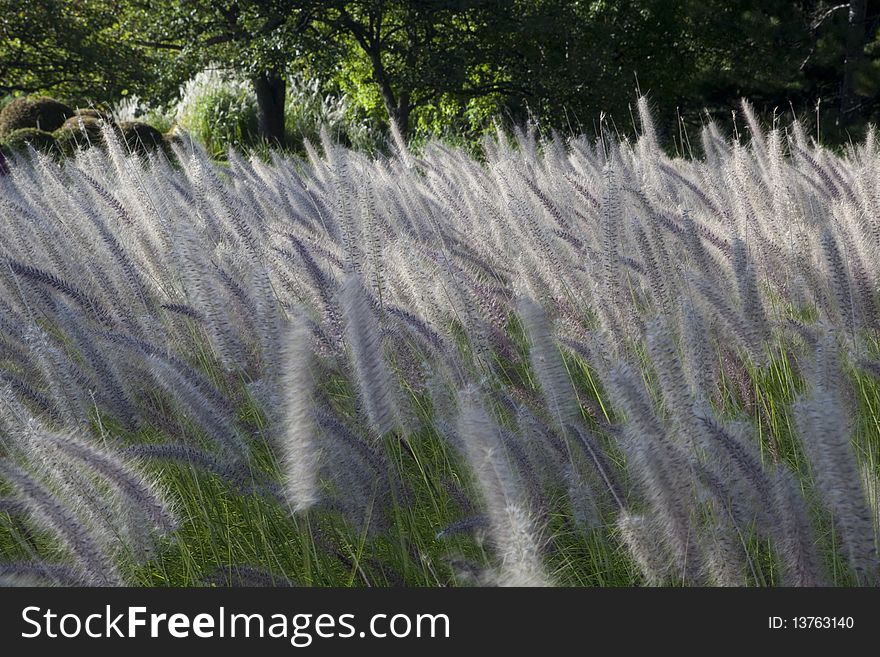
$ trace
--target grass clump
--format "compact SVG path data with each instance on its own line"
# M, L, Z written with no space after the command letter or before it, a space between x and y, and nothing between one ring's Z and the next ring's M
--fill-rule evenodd
M482 157L436 142L414 154L398 134L386 157L348 149L324 131L302 159L276 150L259 157L230 150L224 163L183 134L161 149L142 151L104 122L101 149L79 150L60 163L41 154L13 160L0 180L0 236L5 247L0 287L0 578L53 584L234 585L868 585L878 581L878 487L880 440L880 355L876 307L878 144L874 136L838 155L807 141L798 123L763 134L745 105L752 141L724 140L714 126L705 128L708 159L672 158L661 150L644 100L638 104L643 136L634 143L578 136L541 138L531 130L484 142Z

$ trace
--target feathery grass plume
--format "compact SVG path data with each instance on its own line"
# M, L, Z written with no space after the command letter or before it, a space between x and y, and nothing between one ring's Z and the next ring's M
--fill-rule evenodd
M830 279L832 293L836 311L843 322L845 331L853 340L857 323L856 299L852 289L852 283L835 235L831 228L825 228L822 233L820 240L823 256Z
M774 495L773 500L779 520L774 536L775 549L782 568L782 584L789 586L815 587L824 585L824 579L821 572L812 523L799 484L790 470L781 466L777 471L774 481Z
M683 361L684 372L689 385L691 395L696 399L712 399L717 385L717 358L712 355L712 337L704 317L698 306L686 298L681 305L681 322Z
M674 168L664 163L660 163L659 168L664 174L680 183L709 210L712 214L723 214L713 200L701 189L695 183L688 179L685 175Z
M138 412L132 399L131 387L126 379L121 373L113 354L98 348L93 335L83 320L70 308L59 301L56 305L58 319L78 349L85 362L95 373L95 377L102 389L103 397L116 418L120 420L128 430L135 430L139 422Z
M500 551L502 562L500 569L495 573L495 581L499 587L539 587L552 586L552 581L544 570L541 560L541 551L536 539L535 519L527 509L520 505L508 505L505 509L504 523L506 536ZM499 534L495 533L496 541Z
M364 178L359 182L358 191L364 248L364 265L371 286L380 300L388 296L386 289L386 276L384 262L384 236L386 229L378 206L372 180Z
M333 154L331 158L328 154L328 160L334 171L333 186L336 193L333 199L334 210L340 226L341 243L345 257L345 272L362 272L363 263L362 234L359 222L360 217L358 213L359 207L352 198L354 194L353 188L354 184L349 168L349 159L347 154L333 145L328 152ZM325 150L329 147L325 143Z
M769 337L769 329L764 307L759 290L754 267L747 250L746 243L738 238L734 238L732 246L732 255L734 272L736 277L741 308L746 322L752 325L754 333L756 339L766 343Z
M566 218L562 209L532 180L521 173L522 181L539 202L549 216L557 225L558 230L570 233L573 228Z
M693 419L693 403L673 336L664 318L661 317L651 321L646 328L646 341L647 349L659 381L664 403L671 416L676 432L683 446L690 447L695 440L695 431Z
M137 510L139 516L153 527L163 533L170 533L176 529L177 522L153 484L149 483L129 465L121 461L109 451L97 449L70 435L57 434L43 430L38 435L39 443L56 450L68 458L81 463L108 482L124 500L126 507Z
M12 451L27 470L34 473L38 481L45 485L57 500L64 500L97 545L108 553L122 547L141 557L152 550L153 543L148 533L150 525L138 508L122 495L118 494L118 487L94 466L58 449L55 433L43 426L39 419L32 417L23 409L7 402L4 412L7 433L16 441ZM65 431L61 439L64 444L75 439ZM148 504L153 500L149 491L146 496ZM136 522L130 521L136 515Z
M147 311L151 310L152 304L151 294L146 281L139 270L128 249L122 245L110 227L97 212L90 208L85 208L84 214L88 217L96 232L104 243L104 247L123 275L121 277L129 288L129 299L134 300Z
M135 220L131 215L126 207L105 187L100 182L94 178L86 171L79 169L75 173L89 185L99 199L112 209L117 220L124 225L131 226L135 225Z
M653 410L651 402L642 383L628 366L622 365L610 371L606 384L613 403L626 415L624 451L627 455L627 467L649 504L662 531L661 535L673 556L675 574L686 582L698 582L703 568L702 557L696 539L696 529L692 518L695 499L694 481L685 452L669 439Z
M784 144L782 133L777 127L771 130L768 142L768 157L770 180L770 184L772 188L774 213L777 216L775 220L771 220L775 226L796 220L796 214L789 176L790 171L784 157Z
M701 296L712 313L721 323L735 340L738 345L746 351L753 362L757 364L763 363L765 359L764 345L760 344L755 338L754 332L750 324L746 323L742 316L732 305L722 292L717 288L715 284L696 272L690 271L686 277L689 285Z
M25 504L20 500L10 497L0 497L0 513L5 513L11 515L17 515L25 513L27 509Z
M710 582L716 586L731 587L746 586L746 555L742 537L739 529L734 526L725 518L721 516L711 523L700 538L701 548L705 556L707 576Z
M623 511L619 515L616 522L616 528L620 538L639 568L648 585L653 586L660 586L668 584L672 575L672 558L660 537L661 531L648 516Z
M501 398L501 403L505 405L509 411L516 414L518 432L524 442L524 449L533 469L544 479L546 485L551 485L556 482L566 466L571 462L571 456L565 440L554 432L550 427L537 417L524 404L519 404L508 398Z
M647 97L644 95L640 95L637 101L637 109L641 126L641 132L640 139L644 144L646 148L646 152L641 156L646 157L657 157L660 153L659 143Z
M840 379L839 347L834 333L828 333L817 345L813 390L806 395L802 395L794 405L795 422L809 458L812 473L823 503L831 513L841 550L860 584L874 584L880 579L872 520L860 482L860 476L839 383Z
M792 153L797 161L806 165L818 177L818 181L813 181L814 186L819 190L822 196L826 196L833 200L839 200L841 197L841 191L837 183L826 168L822 166L818 160L819 149L811 149L795 144L792 149Z
M176 231L173 252L175 267L183 282L188 296L189 304L205 317L207 332L216 353L224 368L232 370L235 365L243 360L241 339L231 329L229 319L229 305L222 302L228 294L223 292L222 281L217 268L210 258L210 249L206 254L206 246L197 230L182 221L175 225Z
M490 522L492 537L500 562L496 575L498 584L509 586L545 586L551 584L542 562L539 533L534 525L534 519L528 511L521 486L511 468L496 426L485 410L479 391L474 385L459 393L458 431L468 461L476 476Z
M320 497L319 483L321 452L317 439L317 429L314 418L313 377L313 354L311 333L306 323L295 317L287 331L282 359L281 379L284 401L283 435L279 436L278 445L281 452L281 461L285 494L294 511L299 512L307 510L316 504Z
M867 235L863 235L864 223L860 213L852 203L837 205L842 216L837 222L841 245L846 256L848 269L851 273L850 283L861 323L867 327L876 328L876 318L877 262L874 254L876 241L876 234L870 228Z
M695 405L694 414L700 430L698 434L700 443L716 469L723 468L730 479L737 498L736 502L739 508L747 508L751 516L750 520L756 520L762 530L772 529L779 521L773 502L774 496L774 477L765 470L758 452L751 439L751 429L741 424L723 426L718 420L708 403L704 402Z
M276 294L272 284L270 275L261 255L250 259L248 266L247 281L253 293L256 314L254 319L258 341L262 372L267 376L273 376L279 364L279 354L281 350L280 337L282 333L282 317L278 306Z
M715 281L723 278L725 273L714 256L706 246L712 244L724 253L728 249L726 242L693 218L691 212L685 208L679 209L680 219L676 219L662 214L657 214L655 218L659 224L679 237L684 247L689 254L692 267L703 274L707 279Z
M572 384L558 348L555 343L552 327L545 311L540 305L530 298L522 297L517 304L518 313L523 324L530 344L529 354L531 366L537 377L548 409L557 428L564 433L567 425L577 422L580 415L579 408Z
M496 167L496 174L499 185L504 193L506 215L511 225L517 227L521 237L519 257L522 262L528 262L528 267L535 270L534 276L543 276L547 283L546 287L551 293L560 285L565 284L559 249L541 216L517 193L518 187L513 186L508 177L514 175L508 170L512 168L508 162L502 167Z
M112 562L90 535L86 527L82 525L73 512L58 499L42 484L29 473L5 459L0 459L0 477L13 487L22 498L34 520L57 536L69 551L84 575L92 585L105 586L118 585L122 583L121 578Z
M10 391L15 397L16 395L21 402L28 401L32 407L36 406L40 411L45 413L55 421L61 421L61 415L55 408L51 399L42 393L35 390L25 381L12 374L5 372L0 372L0 381L9 385Z
M91 314L100 322L106 326L112 326L114 323L109 313L98 300L90 296L72 284L55 274L42 270L37 267L12 260L8 260L6 264L17 276L52 289L70 298Z
M161 308L166 311L184 316L199 322L204 322L205 320L204 315L192 307L185 304L172 303L160 304Z
M654 251L654 245L651 244L644 228L640 221L634 220L631 225L641 259L646 271L646 275L656 307L664 314L671 314L672 305L668 288L669 282L664 275L664 270L658 261Z
M620 250L622 227L622 216L620 184L618 180L619 175L613 164L607 164L603 172L605 187L601 205L600 219L602 257L602 288L604 295L603 302L598 310L603 314L607 324L605 328L621 344L623 333L622 324L625 299L622 290L620 271Z
M397 155L403 162L407 168L414 168L415 162L409 149L405 139L396 120L392 117L389 122L389 127Z
M880 549L880 479L876 471L876 467L870 463L863 463L860 469L861 475L861 481L870 512L874 528L875 538L875 548Z
M60 479L69 481L69 490L82 491L81 502L93 509L91 515L107 526L111 536L121 534L125 547L138 563L144 563L155 554L155 532L164 536L174 531L177 526L175 518L153 484L149 483L129 466L108 451L97 449L70 435L53 433L39 427L29 430L34 446L40 450L40 460ZM93 490L96 490L94 476L100 477L114 494L93 500ZM77 466L83 472L73 472L70 465Z
M591 463L598 477L619 509L623 509L626 496L619 477L616 473L611 461L591 434L581 427L572 426L568 428L577 438L577 442L582 448L586 456Z
M88 384L82 385L87 378L79 375L79 371L75 364L57 347L49 342L47 334L38 328L30 328L26 342L35 359L41 375L48 386L49 395L59 415L67 424L72 426L87 423L89 408L85 395Z
M227 455L236 460L247 453L247 447L239 432L224 414L217 413L211 400L207 398L203 392L172 365L157 355L149 354L145 356L146 365L157 383L205 432L208 438L223 448Z
M572 519L580 531L587 534L601 527L602 523L602 516L597 499L589 481L579 472L577 467L570 465L565 470L564 478L567 483L568 500L572 511Z
M534 464L533 454L529 453L527 441L517 434L499 426L497 430L504 450L508 457L513 471L517 473L523 493L533 509L543 509L548 507L544 487L543 473ZM565 476L565 481L569 483L576 479L575 485L589 486L587 479L582 476L583 469L578 469L571 477Z
M251 475L243 464L223 459L215 455L193 447L176 443L166 443L164 444L143 444L123 448L118 452L124 459L136 459L144 461L167 461L181 463L213 473L241 488Z
M536 125L532 120L522 125L517 124L513 126L513 136L518 147L524 154L527 161L532 162L537 161L537 150Z
M95 332L96 336L112 344L126 349L135 354L140 358L154 357L162 361L184 379L193 387L211 408L211 412L229 422L233 422L235 417L234 413L229 410L234 406L232 400L218 390L216 386L202 373L173 354L169 349L167 345L163 347L153 343L120 333L104 332Z
M399 413L396 404L393 379L384 359L378 323L369 302L358 274L351 272L346 276L341 289L340 302L345 324L345 333L351 355L359 395L364 405L370 425L378 435L383 435L392 430L398 421Z
M768 169L768 159L767 146L764 132L751 104L747 99L741 98L741 108L751 135L751 141L752 151L758 164L762 171L766 172Z
M345 491L346 502L350 508L360 507L360 514L375 513L384 502L393 494L399 503L404 504L409 498L408 492L400 486L400 481L390 476L389 466L381 451L368 442L366 438L353 431L334 414L322 409L329 404L324 400L319 402L314 412L316 424L323 437L322 447L327 453L326 461L331 467L326 467L326 473L329 478L335 481L340 491Z
M88 585L89 581L80 573L65 564L52 564L39 561L22 561L5 563L0 560L0 586L42 586L49 585L53 586L76 587Z
M447 537L465 533L473 533L478 543L482 543L482 537L479 535L489 528L489 520L484 516L472 516L450 523L435 535L438 540Z
M104 121L101 123L102 143L106 146L110 161L114 168L115 180L122 188L122 184L128 180L128 175L126 170L129 165L127 161L127 154L123 147L124 143L117 132L115 124L109 121Z

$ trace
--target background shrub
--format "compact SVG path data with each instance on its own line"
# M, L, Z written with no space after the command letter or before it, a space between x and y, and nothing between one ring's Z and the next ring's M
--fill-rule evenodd
M114 119L113 113L95 108L79 108L75 110L76 116L90 118L112 122Z
M66 105L47 97L26 97L16 99L6 105L0 113L0 138L10 135L13 131L25 128L33 128L48 132L54 131L61 127L66 119L74 115L74 110Z
M308 79L302 76L294 76L288 81L285 111L285 128L288 145L295 150L302 150L305 139L316 144L320 139L320 130L324 127L334 139L340 143L362 151L374 151L384 140L384 136L375 124L365 117L357 116L357 111L344 93L340 95L323 92L319 78Z
M223 156L229 146L242 148L254 142L257 134L257 119L256 98L250 84L225 71L211 68L199 73L182 87L179 101L176 107L175 118L177 124L201 142L213 156Z
M46 153L51 153L55 151L57 145L56 140L52 133L34 128L22 128L13 131L6 136L3 142L3 146L9 153L20 152L26 152L28 145L32 146L37 150Z
M71 154L78 148L87 148L94 145L103 144L102 127L104 119L98 118L92 114L79 114L79 109L76 116L67 119L60 129L55 132L55 138L60 152L67 155Z
M120 133L127 148L132 152L145 152L149 150L162 147L164 144L164 139L162 133L148 123L141 121L127 121L119 124Z
M166 113L142 106L135 115L141 116L164 131L162 125L172 114L176 125L200 141L215 158L224 158L228 148L265 151L265 144L261 144L257 129L257 101L251 85L247 80L228 71L211 68L201 72L182 87L180 99L173 112ZM303 153L305 139L316 144L320 139L321 128L325 128L334 140L341 144L365 151L375 151L384 141L384 136L373 122L360 115L345 95L325 93L319 79L292 75L287 84L284 122L287 149Z
M155 105L144 101L135 94L124 98L113 106L112 112L108 113L109 119L119 123L130 121L140 121L148 123L162 133L170 131L175 126L175 116L173 110L169 110L159 105Z

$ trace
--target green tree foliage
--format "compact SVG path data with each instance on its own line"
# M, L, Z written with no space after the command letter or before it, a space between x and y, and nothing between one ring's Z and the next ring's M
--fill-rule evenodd
M781 0L648 0L626 3L604 1L572 2L565 0L499 0L399 2L388 0L337 1L318 19L333 28L327 39L338 43L334 54L344 73L343 84L354 87L365 102L377 103L405 130L429 128L437 116L444 122L464 116L476 121L500 114L518 122L534 117L545 127L589 129L601 113L615 118L617 130L629 130L630 105L639 87L661 111L657 121L671 131L679 118L692 125L700 124L702 110L726 118L744 95L754 99L761 109L786 108L786 98L793 98L806 107L812 89L803 65L814 45L813 22L825 3L800 3ZM840 43L829 49L840 55Z
M166 78L180 82L206 66L215 63L239 71L252 81L259 105L259 132L267 141L281 143L284 138L284 102L286 89L285 74L302 56L306 46L310 45L309 36L318 3L312 0L128 0L127 22L142 35L135 42L146 51L165 54Z
M804 13L793 3L780 0L643 0L634 3L540 0L515 3L494 53L505 77L526 87L518 97L507 98L507 111L517 119L531 113L549 126L590 125L602 112L611 115L625 130L637 86L650 97L655 106L668 114L657 117L661 124L670 122L677 110L694 122L705 107L714 113L728 114L742 96L780 99L797 87L800 65L808 51Z
M119 97L146 84L151 76L152 62L144 60L143 53L136 54L131 35L126 33L119 20L120 3L111 0L0 0L0 95L24 93L48 92L72 102L86 103L90 101Z
M880 0L634 0L628 3L605 0L59 0L0 0L0 93L51 92L69 102L84 99L115 100L127 90L146 95L155 103L171 101L184 81L213 62L250 80L259 103L259 134L269 142L282 142L287 80L292 74L322 79L326 91L343 91L357 104L357 111L379 120L393 119L404 134L411 136L452 125L466 131L484 129L497 115L518 122L534 118L542 128L592 129L603 114L612 130L632 132L631 105L638 89L647 94L656 109L659 129L679 141L680 132L704 122L703 112L726 120L744 95L766 116L792 109L801 117L820 120L823 138L842 139L880 117Z
M505 41L500 37L515 25L507 19L516 4L510 1L462 0L423 0L417 3L393 0L332 1L330 9L319 16L329 42L338 37L343 45L343 56L355 61L348 67L348 74L366 73L359 80L374 85L385 111L405 136L410 132L413 111L436 107L445 102L464 103L469 99L492 95L518 95L523 89L519 82L503 75L498 65L497 46Z

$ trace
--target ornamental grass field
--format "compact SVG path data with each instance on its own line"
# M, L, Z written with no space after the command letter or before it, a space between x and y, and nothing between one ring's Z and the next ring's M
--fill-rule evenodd
M670 157L662 150L643 99L639 139L539 136L525 129L484 141L480 157L438 142L412 153L396 138L390 157L363 155L324 139L308 146L308 158L229 156L221 165L187 138L175 142L172 155L128 153L108 126L98 146L59 162L34 151L8 163L0 187L0 574L6 583L177 586L219 585L416 586L479 585L864 585L877 583L880 417L880 147L876 133L838 153L815 144L797 122L764 131L745 102L739 120L749 128L739 140L726 139L713 124L702 129L700 156Z

